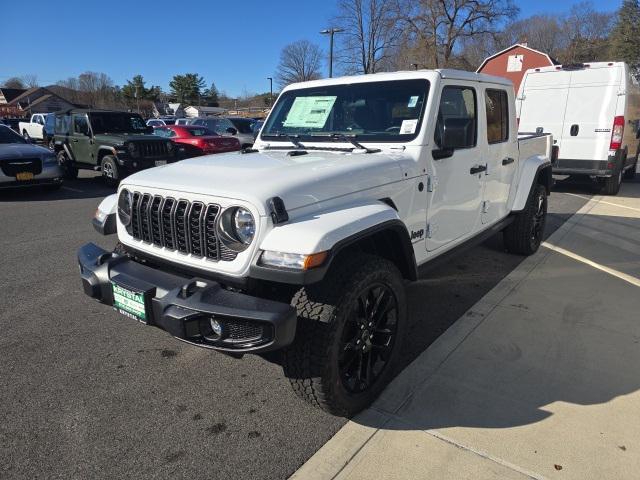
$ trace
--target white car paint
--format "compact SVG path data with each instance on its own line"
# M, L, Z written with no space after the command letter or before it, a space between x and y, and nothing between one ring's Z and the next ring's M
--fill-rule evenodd
M246 276L252 263L257 261L262 248L288 253L314 253L331 249L336 243L352 234L386 220L401 219L411 237L417 264L424 263L491 227L511 213L529 193L533 179L529 173L548 163L551 155L551 136L517 139L513 89L510 81L481 74L448 70L431 71L401 72L329 79L291 85L284 91L315 86L422 78L429 81L430 89L425 108L425 118L414 140L402 144L366 142L367 147L381 149L378 153L311 150L305 155L289 156L287 150L269 150L270 147L294 147L286 139L264 140L258 137L254 145L258 152L245 154L236 153L199 157L139 172L121 181L120 189L220 204L222 208L238 206L248 207L257 221L253 243L233 261L213 261L172 251L134 239L118 221L118 236L122 243L167 260L237 277ZM435 161L432 155L434 132L442 85L465 85L475 90L477 98L477 143L472 152L455 151L452 157ZM487 140L484 94L487 88L507 91L509 102L509 136L502 146L491 153ZM269 214L268 201L275 196L282 197L290 219L282 225L274 225ZM484 163L490 168L485 172L471 176L468 167ZM331 147L354 148L349 142L331 142ZM305 146L326 147L326 143L305 141ZM506 166L500 163L509 156L514 161Z
M43 140L43 130L46 118L48 114L33 114L31 117L29 122L19 122L18 125L20 134L24 135L25 131L29 137L36 140Z
M616 152L609 151L614 117L623 116L625 125L622 149L626 149L628 158L635 158L638 147L636 133L640 124L640 88L632 77L629 67L624 62L595 62L587 64L582 68L555 66L526 70L517 98L517 108L521 131L534 132L538 129L551 133L559 150L559 168L566 161L581 161L586 169L591 161L605 161Z

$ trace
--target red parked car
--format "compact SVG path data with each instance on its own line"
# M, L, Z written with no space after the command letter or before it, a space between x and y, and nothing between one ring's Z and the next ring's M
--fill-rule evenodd
M226 152L239 151L241 147L238 139L232 137L219 135L205 127L192 125L167 125L154 128L154 135L170 139L185 148L185 158L201 155L205 155Z

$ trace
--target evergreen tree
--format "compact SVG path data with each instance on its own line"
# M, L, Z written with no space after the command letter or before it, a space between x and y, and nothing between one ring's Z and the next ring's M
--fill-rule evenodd
M217 88L213 82L212 82L210 87L205 93L205 95L210 106L214 106L215 107L219 106L219 93Z
M610 52L613 60L623 61L630 65L636 77L640 72L640 6L638 0L624 0L620 9L617 14L616 23L611 33L610 40Z
M195 73L187 73L183 75L175 75L169 85L171 89L171 94L176 98L177 102L183 103L198 104L202 95L205 84L203 78L199 75Z

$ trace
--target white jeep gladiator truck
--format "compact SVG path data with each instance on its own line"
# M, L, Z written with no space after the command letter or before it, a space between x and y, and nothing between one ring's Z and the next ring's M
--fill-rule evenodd
M103 200L92 223L103 234L117 233L119 242L113 253L90 243L79 249L78 257L84 293L133 319L163 329L182 341L235 355L281 350L284 371L298 395L334 414L348 416L369 405L393 376L408 326L404 282L417 279L422 270L502 230L506 248L515 254L531 255L541 245L551 184L551 135L518 135L512 83L502 78L451 70L426 70L330 79L291 85L282 92L253 147L240 153L199 157L139 172L122 180L117 193Z
M28 140L32 139L37 140L43 140L44 136L44 127L46 119L48 114L32 114L29 122L18 122L19 131L27 141Z

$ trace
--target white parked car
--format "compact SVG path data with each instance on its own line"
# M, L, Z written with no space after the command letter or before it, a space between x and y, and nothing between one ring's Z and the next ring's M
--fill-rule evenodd
M394 375L408 326L404 281L417 280L419 271L456 254L461 248L503 231L506 248L517 255L536 252L543 237L550 188L552 139L550 135L518 136L512 83L502 78L453 70L390 73L330 79L291 85L280 95L251 151L199 157L134 174L122 180L118 192L100 203L93 225L104 234L117 233L120 242L112 254L91 243L79 249L78 258L85 293L131 318L163 329L181 340L203 347L236 355L282 349L284 370L299 396L335 414L350 415L369 405Z
M34 139L35 140L43 140L44 136L44 128L46 117L50 114L33 114L31 117L29 122L19 122L19 131L26 140Z
M553 167L554 174L588 175L599 180L606 194L617 195L623 178L633 179L637 168L640 118L640 90L627 65L621 62L598 62L594 63L546 67L527 70L517 96L517 105L520 130L551 132L559 150L557 162Z

